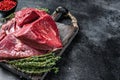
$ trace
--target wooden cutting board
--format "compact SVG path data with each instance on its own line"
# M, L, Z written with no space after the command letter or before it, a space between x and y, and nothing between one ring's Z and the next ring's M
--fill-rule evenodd
M75 36L78 32L79 28L74 27L71 25L67 25L60 23L56 23L60 34L60 37L62 41L64 47L56 53L60 56L61 56L68 46L72 41ZM1 64L0 62L0 66L5 69L12 73L14 77L15 76L18 76L18 80L20 78L24 78L28 80L39 80L37 79L42 80L43 80L47 74L48 73L45 73L41 75L37 76L33 76L23 73L19 71L18 71L11 66L3 62ZM0 73L1 75L1 70ZM3 72L2 74L4 75ZM5 77L4 78L5 80ZM16 80L16 77L15 78Z

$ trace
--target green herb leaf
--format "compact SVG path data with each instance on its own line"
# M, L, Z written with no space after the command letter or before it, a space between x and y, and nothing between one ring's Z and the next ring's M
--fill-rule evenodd
M47 11L45 12L50 13L49 9L47 8L38 8L36 9Z
M53 66L57 65L56 64L56 62L61 58L59 56L55 56L55 54L53 53L49 53L47 54L43 54L45 55L31 57L17 60L9 61L8 63L17 69L25 73L34 74L48 72L52 70L56 73L58 72L58 68Z

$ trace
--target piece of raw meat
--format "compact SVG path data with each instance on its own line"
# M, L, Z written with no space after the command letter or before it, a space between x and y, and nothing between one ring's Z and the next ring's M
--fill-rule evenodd
M32 8L26 8L28 9L24 9L15 13L15 18L12 19L3 25L0 31L0 60L15 59L23 58L32 56L45 54L49 52L54 51L54 50L62 48L62 43L60 39L59 32L56 25L54 20L52 19L50 15L48 15L45 11L39 10Z
M15 36L19 39L24 43L32 47L33 48L43 50L50 50L58 48L61 48L62 47L61 40L60 41L58 30L55 23L51 18L49 15L44 15L46 16L43 16L37 20L35 21L31 24L24 25L23 28L16 33Z
M46 53L48 51L41 51L43 50L39 51L34 49L26 45L21 42L19 41L21 40L16 39L14 35L13 34L12 32L11 34L9 34L1 41L0 42L0 60L11 59L16 59L28 57L32 56L39 55Z
M45 11L32 8L25 8L27 9L23 9L15 13L15 17L17 25L22 27L23 25L28 24L35 21L36 20L46 14L47 14Z

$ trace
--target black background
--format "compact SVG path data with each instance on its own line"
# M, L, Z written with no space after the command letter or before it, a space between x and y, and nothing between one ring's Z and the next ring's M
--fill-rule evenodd
M60 68L60 70L58 74L56 74L50 73L46 78L46 80L120 80L120 9L120 1L118 0L18 0L19 3L17 7L17 10L19 10L23 7L45 7L50 9L51 13L59 6L64 6L77 18L79 26L80 26L80 30L78 34L70 45L68 49L66 50L62 56L62 58L59 63L58 65Z

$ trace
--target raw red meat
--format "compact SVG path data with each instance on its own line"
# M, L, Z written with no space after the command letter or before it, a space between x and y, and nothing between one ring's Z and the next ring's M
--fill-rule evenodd
M17 39L15 37L13 34L12 32L12 34L8 34L0 43L0 60L7 59L15 59L28 57L37 55L44 54L46 52L48 51L41 51L43 50L39 51L34 49L30 47L29 46L22 43Z
M36 13L36 9L30 8L26 8L28 9L24 9L19 11L15 13L15 17L17 25L20 26L24 26L22 25L30 23L38 19L40 16ZM44 12L45 11L40 11L40 13Z
M16 33L15 36L19 39L24 43L36 49L45 50L51 50L57 48L61 48L62 46L61 42L59 38L59 34L55 23L49 15L46 15L39 18L39 19L30 24L24 25L23 28Z
M54 21L51 17L50 15L49 15L45 12L41 10L39 10L32 8L26 8L28 9L24 9L15 13L15 18L14 18L3 25L0 31L0 60L7 59L15 59L28 57L38 55L44 54L51 51L61 48L62 48L62 43L59 37L59 32L56 25Z
M2 25L2 29L1 30L5 31L7 35L8 34L15 32L17 28L16 27L15 22L15 18L12 19L6 23L7 24Z

